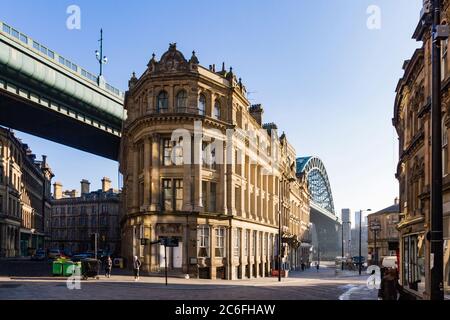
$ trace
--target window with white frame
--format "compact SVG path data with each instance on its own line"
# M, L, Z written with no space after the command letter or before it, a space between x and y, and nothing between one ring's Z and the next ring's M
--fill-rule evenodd
M172 156L173 146L172 142L170 138L164 138L163 140L162 138L163 152L163 165L166 166L170 166L173 164L172 160Z
M225 234L226 229L223 227L219 227L215 229L216 240L215 255L217 257L225 257Z
M198 251L198 257L209 257L209 230L210 230L208 225L202 225L200 226L199 226L197 231Z
M236 228L234 231L234 235L233 246L234 244L233 250L235 258L240 256L241 244L241 232L242 232L240 228Z

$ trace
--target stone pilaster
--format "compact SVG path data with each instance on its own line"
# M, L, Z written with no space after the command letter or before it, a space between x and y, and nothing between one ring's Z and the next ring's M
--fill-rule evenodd
M149 210L148 209L151 202L151 160L151 143L150 138L146 138L144 142L144 196L143 200L144 202L145 210Z
M139 206L140 204L138 203L139 199L139 174L138 170L139 156L139 151L137 146L134 146L133 150L132 148L133 154L133 165L132 192L132 203L133 211L138 211Z
M160 166L160 138L159 134L153 134L152 139L152 157L151 180L151 211L161 211L161 205L160 201L161 197Z

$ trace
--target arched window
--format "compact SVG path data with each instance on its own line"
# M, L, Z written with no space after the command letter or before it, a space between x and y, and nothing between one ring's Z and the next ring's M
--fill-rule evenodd
M198 111L200 115L205 115L206 111L206 98L202 93L199 97L198 106Z
M168 109L168 95L166 91L162 91L158 94L157 101L157 112L166 112Z
M221 119L221 107L220 102L216 101L214 105L213 114L213 118L219 120Z
M182 90L177 94L176 99L176 106L177 112L184 112L186 111L187 103L187 92L184 90Z

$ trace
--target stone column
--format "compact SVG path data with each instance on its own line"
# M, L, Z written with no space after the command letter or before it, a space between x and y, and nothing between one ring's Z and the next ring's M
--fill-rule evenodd
M265 210L264 203L265 199L264 198L265 194L264 183L264 178L265 176L263 174L262 166L259 166L260 170L259 168L260 187L259 189L260 191L260 197L259 201L260 205L260 211L259 215L260 217L260 221L263 222L265 221Z
M159 134L152 134L152 156L151 179L151 211L160 211L161 209L160 200L161 196L160 187L161 189L160 176L160 138Z
M210 245L211 243L210 252L210 258L211 263L210 272L211 279L216 279L216 275L217 275L216 271L215 254L216 241L215 230L215 226L211 225L210 226Z
M175 98L174 85L171 85L168 91L169 98L168 107L168 112L170 113L175 112Z
M253 195L254 193L254 200L253 198L254 204L253 203L254 206L253 219L255 219L255 221L259 221L258 202L258 165L256 164L253 165L254 177L254 182L253 187L254 185L254 190Z
M194 138L194 165L193 163L194 171L194 175L193 179L194 183L194 211L203 212L204 208L203 209L202 196L202 141L196 141L196 138Z
M150 173L151 167L151 142L149 137L145 139L144 144L144 200L145 211L146 209L147 211L151 202L151 171Z
M257 278L261 277L259 275L260 264L259 266L260 260L260 243L259 239L260 235L258 231L256 231L255 236L256 234L256 238L255 257L255 264L256 268L255 269L255 273L254 277Z
M239 261L239 266L238 266L240 274L242 279L245 278L245 274L244 257L244 234L245 230L246 229L240 228L241 232L240 233L240 242Z
M264 219L266 223L269 223L269 179L268 175L263 175L264 181L264 189L265 193L264 202Z
M245 164L247 173L247 179L246 202L246 217L247 219L251 218L252 214L251 209L251 171L250 156Z
M152 113L154 109L154 93L152 89L151 88L148 92L147 97L147 108L146 112L148 113Z
M139 151L137 146L134 146L132 150L133 150L133 162L132 166L133 170L132 172L133 176L132 185L133 186L132 191L132 204L133 210L134 212L139 211L139 205L140 207L139 200L139 171L138 173L139 167Z
M231 215L235 210L234 203L232 197L234 193L233 190L227 189L227 185L232 185L232 180L228 181L227 177L230 167L227 163L226 147L224 142L223 151L223 155L222 164L219 165L219 169L220 179L218 189L219 194L218 198L219 202L218 211L226 215L228 212L227 200L229 200L228 203L231 203Z

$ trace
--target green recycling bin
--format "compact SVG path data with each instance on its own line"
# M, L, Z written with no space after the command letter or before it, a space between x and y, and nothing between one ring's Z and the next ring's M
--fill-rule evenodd
M62 276L63 274L63 265L61 261L60 261L57 260L53 262L52 267L52 272L53 276Z
M72 275L75 271L75 266L73 262L71 261L65 261L62 263L63 271L63 275L64 277L68 277Z

